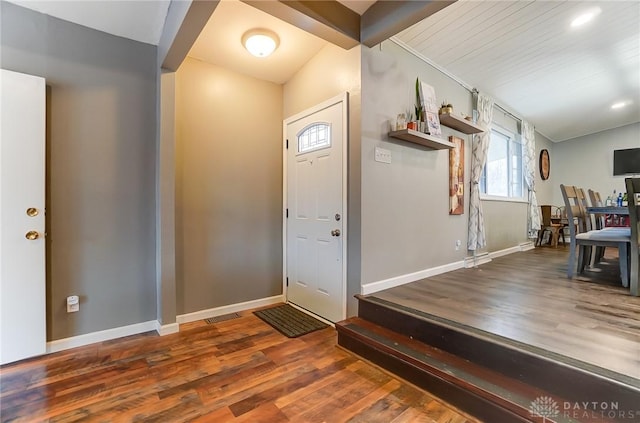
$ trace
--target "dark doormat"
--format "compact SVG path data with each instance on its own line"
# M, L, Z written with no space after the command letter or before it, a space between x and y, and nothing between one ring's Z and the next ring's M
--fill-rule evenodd
M271 308L255 311L254 314L286 336L290 338L298 337L314 331L328 327L328 325L289 305L285 304Z

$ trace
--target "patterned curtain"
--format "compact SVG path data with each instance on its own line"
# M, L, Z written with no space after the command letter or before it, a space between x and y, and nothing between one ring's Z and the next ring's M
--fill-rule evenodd
M541 226L540 208L538 206L535 190L535 170L536 160L535 137L534 126L523 120L522 125L523 130L522 138L524 162L523 165L524 176L529 192L529 208L527 225L529 238L537 238L537 233Z
M476 108L479 114L477 123L483 128L484 132L474 135L472 149L471 179L470 200L470 208L468 230L468 250L474 251L483 248L486 244L484 222L482 207L480 199L480 191L479 184L486 161L488 149L490 141L490 133L494 103L493 99L482 94L478 94Z

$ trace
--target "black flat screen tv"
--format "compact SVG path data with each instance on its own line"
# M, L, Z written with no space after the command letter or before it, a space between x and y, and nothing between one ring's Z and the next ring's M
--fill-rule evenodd
M613 175L640 174L640 148L633 148L629 149L614 150L613 163Z

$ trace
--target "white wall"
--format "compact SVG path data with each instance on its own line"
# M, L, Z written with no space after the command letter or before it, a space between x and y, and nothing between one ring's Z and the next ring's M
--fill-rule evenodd
M593 134L554 144L551 154L551 173L553 180L553 198L554 204L562 205L563 201L559 187L560 184L580 186L585 189L592 189L600 192L604 198L615 190L619 192L624 189L624 176L613 176L613 150L640 147L640 122Z

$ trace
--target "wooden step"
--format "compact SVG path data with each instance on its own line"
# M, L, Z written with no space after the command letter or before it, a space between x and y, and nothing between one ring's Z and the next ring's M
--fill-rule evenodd
M631 419L640 418L639 406L640 387L635 379L525 345L440 318L396 305L374 297L359 296L359 318L353 318L336 325L340 345L407 379L473 415L487 421L531 421L530 406L537 399L549 397L559 405L562 416L569 415L571 419L558 421L582 421L588 413L588 421L628 421L629 413L639 413ZM601 413L600 405L593 407L594 402L617 408L616 413Z
M336 324L339 345L409 381L474 416L488 422L526 422L533 421L530 409L532 402L539 398L551 396L545 392L450 354L357 317ZM561 415L556 418L547 418L546 422L572 422Z

